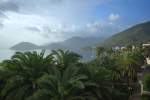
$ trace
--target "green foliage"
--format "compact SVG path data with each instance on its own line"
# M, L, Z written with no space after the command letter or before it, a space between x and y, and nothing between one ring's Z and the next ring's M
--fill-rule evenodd
M11 60L5 60L2 64L3 67L0 70L0 99L5 100L120 100L120 99L124 100L128 100L130 93L129 87L132 88L132 86L128 83L133 82L137 82L136 77L137 79L137 73L140 69L143 64L144 58L142 54L137 50L132 50L115 52L109 49L109 50L102 47L97 48L98 56L93 60L86 63L81 61L81 56L73 52L63 50L59 50L51 51L53 52L45 57L45 50L40 53L34 52L26 52L24 53L18 52L12 56Z
M39 98L40 95L44 96L45 94L45 98L47 96L53 100L70 100L79 96L77 95L78 91L80 91L80 90L85 88L83 81L84 80L88 77L84 75L79 73L79 69L76 67L68 67L68 69L67 67L61 76L61 74L60 70L56 68L53 68L53 72L51 74L47 74L40 78L39 81L39 85L41 89L40 89L36 92L35 92L33 96L35 98ZM47 91L49 92L44 92L41 94L38 93L41 91ZM39 99L41 100L43 98Z
M96 48L96 56L98 57L102 55L105 51L105 48L104 47L100 47L100 46Z
M145 90L150 91L150 84L149 86L150 82L150 74L146 74L144 77L143 81L144 87Z
M150 74L145 74L147 75L144 75L143 83L144 87L145 92L146 91L150 91ZM142 96L142 98L140 99L145 100L149 100L150 98L149 96Z
M3 67L4 65L2 72L1 70L0 76L3 80L5 82L5 86L3 88L1 92L1 96L7 100L25 100L26 97L32 95L34 91L36 91L38 86L37 85L37 80L46 73L48 73L49 70L52 64L52 58L54 58L50 55L44 57L44 52L46 51L42 51L39 55L37 52L24 52L26 53L16 52L17 53L13 56L12 56L11 60L5 60L3 63Z
M57 50L53 50L52 53L52 54L54 58L53 60L54 60L56 66L60 68L60 70L64 70L66 68L70 65L74 65L79 64L79 62L81 58L81 56L73 52L67 51L66 51L59 49L60 50L55 51Z
M149 47L145 47L143 50L144 56L146 57L150 57L150 47L148 46Z

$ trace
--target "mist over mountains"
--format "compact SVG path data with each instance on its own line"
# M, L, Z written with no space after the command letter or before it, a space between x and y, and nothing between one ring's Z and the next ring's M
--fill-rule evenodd
M40 49L52 50L61 49L65 49L73 51L81 55L85 58L90 58L93 54L93 50L88 48L92 48L98 46L112 47L115 46L123 46L129 44L145 43L150 41L150 21L143 23L134 26L122 32L120 32L108 38L102 37L73 37L68 39L64 41L54 43L50 43L43 45L39 46L32 43L26 42L22 42L11 47L12 50L19 51L24 51Z
M60 42L53 43L49 43L44 45L38 46L40 45L36 45L32 43L26 42L22 42L18 44L17 44L10 48L11 49L17 51L27 51L31 50L44 49L49 50L64 49L70 50L75 52L83 56L83 58L88 59L90 58L93 52L90 50L85 49L85 48L94 46L96 45L105 39L104 37L84 37L86 38L80 37L74 37L70 38L64 41Z
M44 45L38 46L40 45L36 45L32 43L26 42L22 42L17 44L10 48L13 50L18 50L16 51L20 50L18 51L23 50L27 50L42 49L47 49L51 50L56 49L65 49L74 50L72 51L76 50L84 48L84 47L93 46L100 42L104 40L106 38L98 37L88 37L82 38L84 37L74 37L70 38L64 41L60 42L53 43L49 43Z
M116 34L108 38L102 37L73 37L68 39L64 41L54 43L50 43L43 45L39 46L32 43L26 42L22 42L17 44L10 48L13 50L26 50L43 49L51 49L49 50L58 49L68 49L74 51L79 50L83 48L99 45L104 46L110 46L108 47L116 46L120 46L128 44L132 44L148 42L150 41L150 21L142 23L141 23L131 27L130 28Z

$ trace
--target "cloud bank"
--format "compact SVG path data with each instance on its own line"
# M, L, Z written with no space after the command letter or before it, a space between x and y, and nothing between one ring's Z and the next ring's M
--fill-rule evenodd
M4 0L0 1L0 36L4 38L0 41L0 42L5 44L5 46L9 47L19 42L26 41L41 45L42 44L44 44L48 42L55 42L64 40L73 36L100 36L104 37L110 35L115 32L119 31L120 29L121 28L116 25L118 19L120 18L120 15L115 13L109 13L105 16L106 18L104 21L102 17L95 18L96 15L93 15L93 11L95 11L96 7L102 5L111 1L112 0Z

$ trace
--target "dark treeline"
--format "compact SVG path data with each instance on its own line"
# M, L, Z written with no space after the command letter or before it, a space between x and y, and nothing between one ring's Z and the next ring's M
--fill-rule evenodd
M28 52L20 53L22 52L17 52L12 56L10 60L6 60L1 63L0 68L0 100L128 100L136 92L140 89L138 81L137 73L141 71L141 66L145 65L145 56L149 56L148 49L144 49L140 47L136 47L135 49L131 49L129 45L126 49L122 50L115 51L111 49L106 49L102 47L96 47L97 54L96 58L91 61L87 62L82 62L82 57L74 52L63 50L54 50L51 54L45 55L44 49L41 53L33 52ZM148 100L150 99L145 99Z

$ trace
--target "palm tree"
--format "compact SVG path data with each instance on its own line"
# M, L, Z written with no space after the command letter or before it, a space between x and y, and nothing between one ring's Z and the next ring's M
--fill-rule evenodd
M38 54L37 52L27 52L23 53L19 52L16 52L16 54L12 56L11 60L7 60L3 62L3 73L0 73L0 75L4 80L6 83L3 88L1 94L3 98L3 100L24 100L29 96L31 95L37 90L38 86L37 80L44 75L44 74L49 72L51 65L52 67L53 62L53 58L51 55L45 56L44 55L45 51L42 51L42 52Z
M40 52L42 53L32 52L26 52L24 53L18 52L9 60L4 61L2 64L3 67L0 70L0 87L1 91L0 95L0 99L5 100L114 100L118 99L118 93L121 98L122 91L124 91L120 89L122 85L119 84L122 77L126 79L129 85L131 79L135 77L138 70L143 63L142 55L138 52L133 51L127 52L112 53L108 55L103 56L102 64L96 61L88 63L81 63L80 59L82 57L75 53L69 51L63 50L53 50L52 53L46 56L44 55L45 51ZM118 72L120 76L116 79L112 78L112 75L118 75ZM101 53L98 54L104 53L104 49L100 49ZM98 57L97 60L101 60L101 57ZM120 80L118 81L119 77Z
M131 82L132 81L137 81L137 74L141 67L144 63L144 58L142 54L138 52L134 51L130 52L132 51L126 51L128 52L123 52L119 55L118 60L118 64L120 67L120 72L122 69L122 75L125 79L128 85L129 87Z
M80 73L80 68L74 66L70 66L65 69L63 73L62 73L60 69L56 67L53 67L53 69L50 74L47 74L42 77L41 78L38 83L39 83L40 88L36 93L35 91L34 95L29 98L29 100L43 100L41 99L48 100L83 100L81 96L79 96L80 91L85 88L84 84L84 80L88 79L86 78L88 77Z
M100 46L96 48L96 55L98 58L101 54L102 56L105 51L105 48L104 47L100 47Z
M149 47L145 47L144 46L143 51L145 57L150 57L150 47L148 46Z
M73 52L71 52L67 50L63 50L59 49L60 50L53 50L52 52L53 58L54 56L55 65L61 69L62 70L63 70L69 66L70 65L76 65L80 63L80 60L81 56Z
M110 71L103 67L95 66L92 65L92 66L88 64L89 65L87 65L82 69L82 73L84 73L87 77L88 75L88 79L85 81L84 85L85 83L85 88L83 92L80 94L87 99L84 100L112 100L111 96L111 92L113 88L112 87L113 84L111 80L111 71Z
M1 94L1 91L4 86L5 82L4 81L4 77L0 76L0 94ZM2 74L3 72L3 76L5 72L2 70L2 66L0 66L0 73ZM2 100L2 96L0 95L0 99L1 100Z
M52 67L52 70L48 73L50 74L46 74L42 77L40 79L38 82L39 89L35 92L33 96L29 97L28 100L42 100L40 99L49 100L112 100L111 98L112 92L111 92L113 88L112 89L111 76L110 71L106 69L103 66L102 68L98 66L87 66L89 65L82 66L78 66L75 64L79 62L78 58L77 60L71 60L73 56L69 56L70 53L64 53L65 51L56 51L52 51L55 52L53 56L55 57L55 63L57 66ZM63 63L66 61L73 61L71 62ZM62 69L59 67L63 67L64 68L62 72ZM69 57L70 59L67 58Z
M126 45L126 50L128 51L132 51L133 49L132 45L128 45L130 44Z

